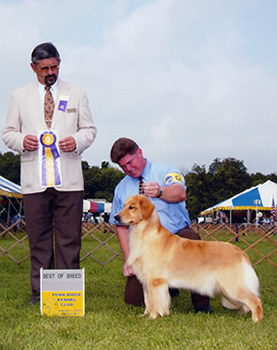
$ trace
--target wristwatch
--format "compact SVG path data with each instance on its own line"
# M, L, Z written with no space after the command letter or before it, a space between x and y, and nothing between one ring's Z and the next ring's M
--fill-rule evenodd
M162 196L163 192L163 190L161 186L160 188L160 192L158 196L155 198L160 198Z

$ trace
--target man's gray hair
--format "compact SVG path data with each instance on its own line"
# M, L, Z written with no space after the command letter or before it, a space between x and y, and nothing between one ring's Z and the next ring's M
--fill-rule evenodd
M48 42L40 44L33 49L31 56L31 60L34 65L37 65L38 61L40 60L52 58L56 58L59 62L60 58L60 56L58 51L54 45L50 42Z

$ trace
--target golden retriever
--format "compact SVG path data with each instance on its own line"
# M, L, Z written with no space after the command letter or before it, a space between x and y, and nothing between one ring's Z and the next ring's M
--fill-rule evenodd
M181 288L191 290L203 295L214 296L220 293L223 306L229 309L239 309L244 313L251 311L253 322L260 322L263 317L262 305L259 296L259 281L248 257L241 249L231 244L222 242L211 242L185 239L171 233L162 225L154 205L145 195L135 195L128 198L124 204L123 210L118 213L115 218L122 224L130 225L128 264L142 284L144 293L145 307L144 315L148 314L151 319L170 314L170 301L169 288Z

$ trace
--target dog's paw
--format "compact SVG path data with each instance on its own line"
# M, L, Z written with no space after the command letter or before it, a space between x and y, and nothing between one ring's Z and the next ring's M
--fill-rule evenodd
M146 307L144 313L144 315L149 315L151 313L150 308Z
M246 315L249 311L250 313L250 308L244 304L245 305L242 305L240 309L240 313L243 315Z

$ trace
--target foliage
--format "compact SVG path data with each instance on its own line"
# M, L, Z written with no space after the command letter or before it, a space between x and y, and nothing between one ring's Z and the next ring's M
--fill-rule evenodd
M20 184L20 157L19 155L9 151L3 154L0 151L0 175L17 184Z
M243 190L251 186L251 181L250 176L247 172L247 170L242 161L239 161L233 158L227 158L221 161L217 157L211 165L210 165L208 173L211 177L212 181L212 186L211 190L215 193L215 197L216 203L224 199L231 197L235 193L241 192Z
M124 176L124 173L118 169L110 166L108 162L102 162L101 167L95 166L90 167L87 161L82 161L82 166L84 177L84 183L85 189L84 194L84 198L96 198L105 199L108 201L112 201L114 189L119 182ZM16 154L12 152L7 152L3 154L0 151L0 175L17 184L20 184L20 155Z
M87 165L87 162L82 162L83 168L85 187L85 191L84 198L94 198L105 199L110 202L112 201L113 195L114 190L116 186L124 176L124 173L114 167L110 166L108 162L102 162L101 167L93 166L89 168Z
M192 171L186 175L187 197L187 207L189 211L191 218L197 217L198 213L204 208L209 208L210 204L215 202L215 193L211 190L211 186L212 180L210 175L206 171L205 167L203 166L194 165Z
M267 181L268 180L270 180L276 183L277 183L277 173L273 173L268 175L264 175L259 172L258 173L252 174L251 175L252 186L256 186Z
M277 183L277 174L263 175L261 173L251 174L248 173L243 161L236 160L235 158L226 158L222 160L217 158L212 162L207 171L205 166L194 165L191 172L189 172L185 175L187 187L187 205L191 218L196 218L200 212L219 202L231 197L236 194L252 186L255 186L268 180L273 181Z
M254 174L249 174L243 162L234 158L228 158L222 159L216 158L207 169L203 164L202 166L195 164L191 171L185 174L187 187L187 206L191 219L196 218L200 212L211 206L236 194L252 186L255 186L268 180L273 181L277 183L277 173L266 175L259 172ZM82 164L85 185L84 198L91 198L105 199L111 203L115 187L125 175L121 170L112 166L106 161L102 162L101 167L95 166L90 167L87 161L83 161ZM18 184L20 181L20 157L11 152L4 153L0 153L0 174L10 180Z
M209 167L207 172L205 166L194 165L192 171L186 175L186 179L188 190L188 197L187 202L190 215L193 218L197 217L201 211L221 201L234 195L251 186L252 182L247 170L242 161L239 161L233 158L227 158L222 161L217 157Z

